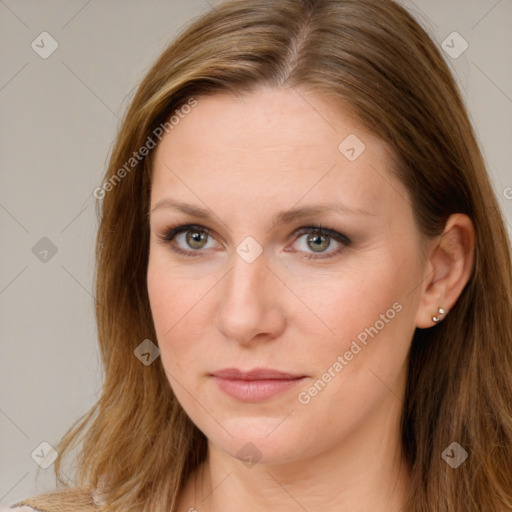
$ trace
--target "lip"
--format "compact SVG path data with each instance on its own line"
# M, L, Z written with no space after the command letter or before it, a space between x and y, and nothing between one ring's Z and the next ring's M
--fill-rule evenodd
M293 388L306 377L305 375L293 374L269 368L257 368L247 371L240 370L236 368L228 368L209 374L213 379L221 390L228 395L243 402L257 402L269 399Z
M236 368L227 368L212 373L211 375L221 378L237 380L293 380L301 377L305 377L305 375L293 374L269 368L256 368L246 371L240 370Z

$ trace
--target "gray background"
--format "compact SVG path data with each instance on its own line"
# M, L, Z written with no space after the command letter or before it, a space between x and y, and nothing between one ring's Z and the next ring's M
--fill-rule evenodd
M53 467L39 470L31 455L43 440L54 446L70 425L93 405L100 392L101 381L92 298L94 240L97 224L92 192L100 183L121 117L139 82L157 56L187 22L210 8L206 0L99 1L95 0L42 1L0 0L0 37L2 45L0 72L0 162L1 166L0 199L1 250L0 271L1 350L0 359L0 504L9 504L55 486ZM510 157L512 126L512 0L406 0L402 2L419 20L440 46L456 30L470 45L458 59L445 55L463 92L501 204L510 225L512 220L512 175ZM59 43L56 51L44 60L30 45L45 30ZM58 252L36 255L42 237L49 238Z

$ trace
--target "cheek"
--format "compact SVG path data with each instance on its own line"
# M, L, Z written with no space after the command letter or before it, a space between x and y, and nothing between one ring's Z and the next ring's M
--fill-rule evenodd
M334 279L317 275L316 286L308 290L301 288L300 293L305 297L310 308L321 320L306 323L297 315L296 325L310 340L307 357L316 372L315 376L325 382L333 382L331 391L351 396L355 399L365 393L379 377L385 381L392 383L403 368L415 328L414 321L419 301L421 266L414 252L411 248L405 255L398 251L382 252L364 263L361 257L357 264L347 265L345 272Z
M337 293L338 304L327 305L321 311L326 323L337 333L314 337L314 332L310 331L310 341L308 353L303 355L309 362L312 378L297 391L294 401L297 411L297 417L317 426L321 432L324 424L331 423L339 426L339 432L347 432L359 425L385 402L396 395L398 405L403 388L407 357L413 332L414 310L406 299L406 294L391 283L385 287L381 286L375 289L360 282L348 296ZM329 437L324 431L323 436Z
M210 351L214 350L210 342L211 338L207 334L212 328L211 288L215 285L214 275L210 281L204 276L198 277L194 271L194 277L182 267L172 262L165 252L158 248L150 255L147 274L147 283L150 305L159 348L161 361L171 385L177 396L182 398L182 385L190 392L196 393L199 384L197 377L212 369L208 366L212 359Z
M186 285L176 279L176 275L165 261L166 260L158 255L150 255L147 276L147 283L151 312L163 363L166 370L176 370L179 365L187 365L186 358L187 351L190 347L189 343L179 343L180 334L187 322L189 313L194 302L195 295L193 283Z
M296 279L291 286L296 294L303 299L303 303L307 305L310 313L303 308L295 320L300 323L300 318L316 318L317 331L325 335L325 339L332 338L345 339L352 338L378 322L378 327L382 328L381 321L387 326L391 323L386 320L394 320L399 316L403 318L403 314L397 315L397 309L405 310L412 299L411 291L416 287L411 284L420 280L419 268L412 257L407 261L400 261L400 256L391 252L380 252L369 258L355 257L344 266L342 271L336 273L332 272L315 273L305 279Z

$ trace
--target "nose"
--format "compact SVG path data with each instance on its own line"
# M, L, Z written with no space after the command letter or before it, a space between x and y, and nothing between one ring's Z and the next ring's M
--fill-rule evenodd
M220 295L219 303L215 319L215 327L224 337L242 344L254 343L258 339L262 341L277 338L285 328L286 321L285 310L283 302L285 296L284 287L280 281L267 266L267 261L263 253L255 261L248 263L237 254L234 254L232 269L223 281L218 291Z

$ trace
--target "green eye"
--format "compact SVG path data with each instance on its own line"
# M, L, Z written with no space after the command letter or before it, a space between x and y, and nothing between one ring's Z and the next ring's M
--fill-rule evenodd
M351 245L351 240L343 234L333 230L315 225L300 228L293 234L296 239L295 243L305 237L305 242L300 250L293 250L293 252L301 252L309 254L308 259L326 259L338 255L343 249ZM172 250L181 255L192 257L197 257L204 253L203 249L212 248L207 246L210 238L213 240L208 229L202 226L196 225L182 225L170 228L162 235L158 235L160 242L166 244L171 244ZM333 245L333 241L339 246L333 250L327 251Z
M351 245L351 240L344 235L335 231L319 226L308 226L300 229L297 233L299 236L298 241L305 237L302 247L299 251L308 253L310 249L312 253L309 259L323 259L335 256L343 250L343 247L347 247ZM338 248L330 251L326 251L332 246L333 239L337 245L338 243ZM319 254L323 256L315 256L315 254Z

